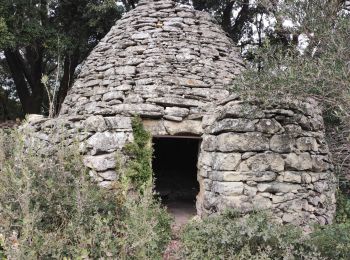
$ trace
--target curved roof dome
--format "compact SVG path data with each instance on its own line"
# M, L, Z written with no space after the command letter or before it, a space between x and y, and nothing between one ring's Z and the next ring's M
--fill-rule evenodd
M80 74L62 106L61 115L106 114L118 114L138 113L145 116L154 117L160 117L164 115L164 111L173 107L184 108L194 113L209 102L221 100L228 96L228 87L243 68L243 63L240 57L239 52L230 39L213 18L209 14L195 10L191 7L178 4L171 0L142 0L135 9L124 15L94 49L84 63Z

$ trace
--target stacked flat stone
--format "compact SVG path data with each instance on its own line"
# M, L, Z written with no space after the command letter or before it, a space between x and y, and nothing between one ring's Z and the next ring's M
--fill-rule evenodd
M137 8L127 13L111 30L92 52L85 62L80 75L66 99L60 115L84 114L109 115L121 114L129 115L135 112L144 116L156 118L164 117L170 120L180 121L184 118L196 117L200 112L200 108L207 103L225 98L229 93L227 88L241 71L243 67L243 63L239 56L239 52L221 28L209 14L197 11L187 6L178 5L172 0L161 1L141 1Z
M207 14L169 0L155 1L141 1L137 8L126 14L111 30L92 52L82 67L82 71L65 101L59 118L50 119L31 117L27 128L32 129L32 137L41 142L44 153L49 154L50 146L65 141L69 143L79 143L85 164L90 170L90 174L102 187L109 187L112 182L118 180L119 173L115 166L127 159L124 152L125 144L133 140L131 121L133 116L138 115L142 117L144 125L154 136L169 136L190 135L202 138L198 164L198 180L200 184L200 191L197 197L197 212L202 217L231 208L244 213L259 209L272 210L276 218L285 223L291 222L305 227L314 221L323 224L332 222L335 209L335 182L331 160L325 138L323 121L321 111L313 100L296 101L286 100L267 105L263 103L243 101L238 95L230 94L229 89L243 68L239 53L217 23Z

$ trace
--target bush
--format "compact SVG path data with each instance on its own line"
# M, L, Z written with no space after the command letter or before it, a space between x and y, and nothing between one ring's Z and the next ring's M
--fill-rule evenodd
M55 156L48 158L40 156L35 150L35 144L28 146L21 135L15 132L5 137L8 142L1 162L0 189L0 211L1 217L0 224L1 232L5 237L4 249L8 257L16 259L39 259L70 257L76 258L89 256L95 258L106 257L110 255L117 255L118 230L120 207L115 203L116 199L113 193L100 188L89 180L87 172L76 149L62 146L57 148Z
M160 206L159 202L154 200L152 193L144 193L138 200L127 200L125 204L126 212L125 210L126 215L124 216L122 233L123 237L121 241L122 251L122 255L124 259L162 259L162 255L165 248L170 241L171 227L170 228L171 218L165 209Z
M310 239L309 243L317 248L320 253L324 258L329 259L337 259L341 260L350 259L350 222L346 222L348 223L344 223L329 225L323 227L319 227L310 235Z
M133 258L138 259L159 258L169 237L170 219L164 209L160 208L159 203L153 200L152 194L146 194L141 198L137 196L127 196L121 205L118 191L100 188L90 180L77 148L60 145L56 147L54 155L49 158L40 155L36 150L36 144L25 141L22 135L14 132L9 134L0 133L0 147L4 147L0 152L0 233L4 238L2 246L7 257L14 259L60 259L64 258L77 259L111 259L126 259Z
M185 229L181 238L182 246L180 256L186 259L296 259L301 259L306 256L309 259L320 259L320 257L311 246L306 245L300 229L293 226L283 226L273 221L269 215L262 213L253 214L242 218L236 213L228 212L220 216L207 218L202 222L195 222L188 225Z

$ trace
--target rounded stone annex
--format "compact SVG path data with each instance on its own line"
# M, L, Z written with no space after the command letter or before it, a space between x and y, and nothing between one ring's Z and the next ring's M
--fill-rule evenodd
M243 63L239 56L239 52L230 39L210 15L204 12L196 11L188 6L179 5L171 0L161 1L141 1L135 9L124 15L91 53L84 63L80 75L66 99L61 110L61 115L86 114L108 114L138 112L146 116L179 119L192 114L197 114L200 107L209 102L220 100L228 96L228 87L243 68ZM175 106L180 108L175 111L171 108Z
M210 15L176 3L171 0L140 1L136 8L125 15L96 47L84 63L80 74L64 102L60 115L54 119L35 119L29 124L34 130L33 137L44 143L45 150L51 144L59 143L63 138L71 142L78 139L84 158L84 163L90 170L90 175L102 186L106 187L119 178L116 169L116 152L125 160L124 146L133 140L131 121L134 115L140 116L146 129L150 131L155 141L159 141L159 156L170 153L164 160L175 160L174 167L183 164L190 157L195 159L194 182L199 183L195 196L197 215L205 216L231 208L243 213L255 210L271 210L276 218L285 223L293 223L306 226L313 222L324 224L332 222L335 210L335 188L332 162L325 136L322 112L314 100L280 100L268 105L257 102L246 102L228 90L244 67L238 51L229 38ZM172 197L188 184L175 176L169 181L171 190L165 196ZM161 162L155 162L155 167L164 167ZM183 161L176 161L182 153L188 156L181 157ZM60 138L51 137L59 131ZM171 148L180 146L182 150L177 151ZM176 140L163 142L163 138ZM186 146L189 142L195 145L199 146Z

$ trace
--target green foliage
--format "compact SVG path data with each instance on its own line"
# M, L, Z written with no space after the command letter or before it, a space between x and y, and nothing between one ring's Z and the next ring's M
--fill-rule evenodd
M310 239L309 244L313 245L317 248L321 255L327 259L336 259L343 260L350 259L350 222L346 222L348 223L343 223L324 226L325 227L320 227L310 235Z
M340 190L338 190L337 197L337 203L336 222L339 223L350 223L350 199L349 194L346 194L344 193Z
M5 236L5 250L8 257L15 259L34 259L70 257L77 258L87 256L94 258L106 257L110 255L118 256L118 248L114 245L118 244L119 206L115 202L115 195L111 192L100 188L89 180L79 154L76 149L70 149L60 146L53 157L48 158L42 157L37 153L34 146L27 147L22 135L14 133L5 137L11 140L6 146L1 146L6 149L1 157L0 194L0 205L1 210L0 233Z
M143 126L142 121L139 117L135 117L132 121L132 125L134 138L134 141L126 146L125 149L130 157L131 160L127 163L126 170L126 175L131 181L133 188L142 193L147 189L151 188L152 182L153 173L151 164L153 151L151 141L151 137L150 133L145 130Z
M118 198L118 192L98 187L93 181L88 178L87 170L82 163L81 157L76 146L68 147L63 144L56 147L53 155L49 158L37 152L38 144L27 136L26 141L21 134L15 132L7 134L0 133L0 209L0 233L4 238L3 248L6 256L12 259L61 259L65 257L72 259L148 259L152 258L159 259L170 236L170 218L164 209L153 199L151 194L127 196L122 204Z
M328 117L332 122L343 121L349 122L350 100L350 80L349 67L350 51L348 47L350 40L350 21L349 17L339 17L334 21L324 21L320 26L321 28L315 29L315 39L309 39L320 43L316 46L312 45L308 46L315 49L306 49L302 55L296 48L287 49L283 46L272 44L266 40L264 47L257 51L256 67L260 68L258 72L254 66L245 72L241 80L236 83L234 90L240 92L248 98L256 98L276 100L287 97L312 97L321 102Z
M242 218L236 213L228 212L220 216L207 218L201 222L190 223L185 229L181 238L182 246L180 256L186 259L295 259L299 259L306 256L310 259L320 259L313 249L305 245L302 235L301 230L293 226L283 226L273 221L269 215L261 213L253 214L246 217Z
M170 240L171 234L171 219L165 208L162 207L158 201L154 200L153 195L150 191L145 191L138 199L130 200L130 199L125 202L125 214L123 218L123 224L121 245L122 249L120 254L123 259L162 259L163 252Z
M11 34L9 33L8 28L6 24L5 19L0 16L0 49L4 46L11 46L13 42L13 38Z

